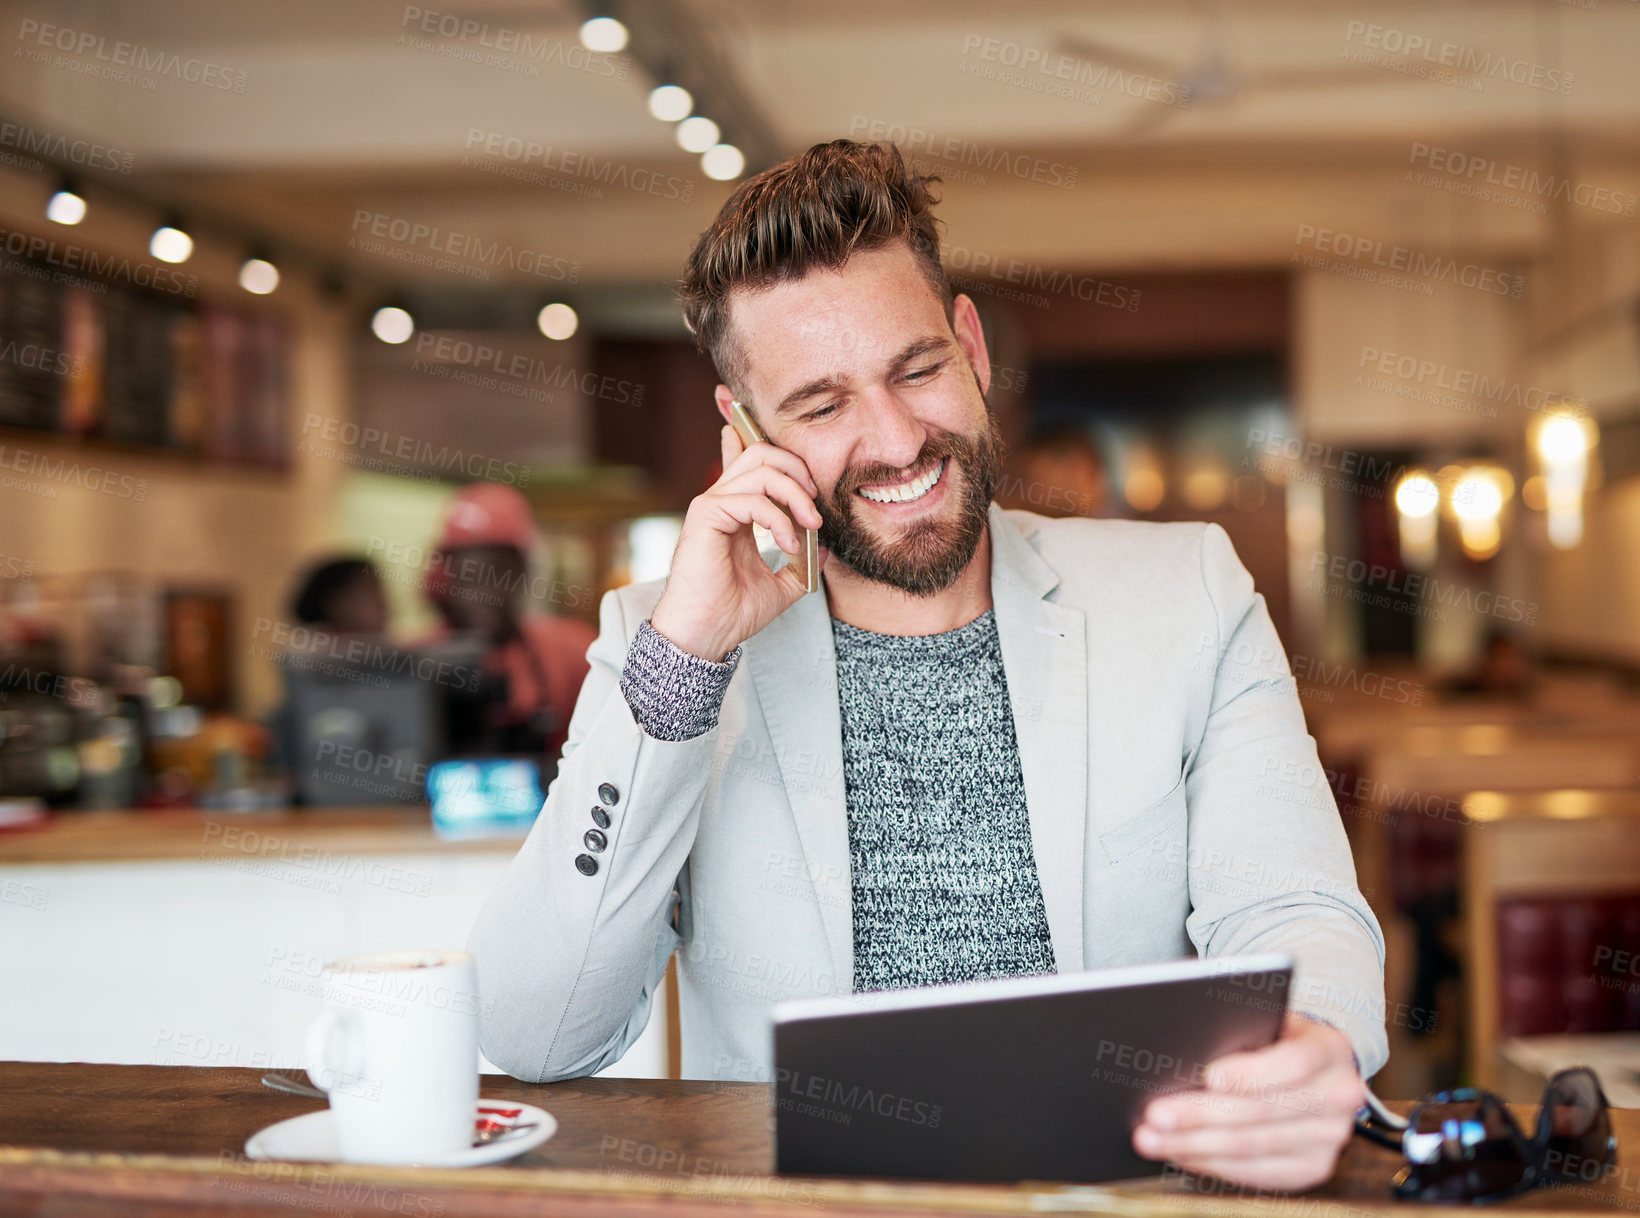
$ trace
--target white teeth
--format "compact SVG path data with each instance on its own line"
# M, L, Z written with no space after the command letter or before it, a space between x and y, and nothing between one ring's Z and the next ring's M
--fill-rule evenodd
M912 482L903 486L893 488L871 489L862 488L859 494L875 502L900 502L911 501L921 498L939 481L944 468L943 461L931 468L926 474Z

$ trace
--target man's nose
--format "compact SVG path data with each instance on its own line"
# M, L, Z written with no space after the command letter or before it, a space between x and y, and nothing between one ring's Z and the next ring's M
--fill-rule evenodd
M908 404L890 389L884 388L864 395L867 409L866 432L862 438L860 458L902 468L909 467L916 462L927 440L927 429L916 416Z

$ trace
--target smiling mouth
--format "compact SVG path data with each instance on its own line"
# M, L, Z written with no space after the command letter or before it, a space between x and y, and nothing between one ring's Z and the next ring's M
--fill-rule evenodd
M932 490L942 479L950 459L946 457L919 477L901 485L886 487L858 487L856 493L872 502L883 503L911 502L920 499Z

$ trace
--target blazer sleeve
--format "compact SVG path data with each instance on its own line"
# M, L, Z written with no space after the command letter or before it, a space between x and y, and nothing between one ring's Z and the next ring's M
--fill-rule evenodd
M1264 603L1222 528L1209 524L1202 534L1201 571L1214 618L1205 644L1217 649L1207 718L1187 780L1190 912L1185 928L1200 953L1213 956L1280 949L1293 955L1296 965L1289 1007L1337 1027L1349 1038L1364 1077L1375 1073L1387 1061L1383 975L1384 943L1379 925L1358 887L1351 850L1313 739L1309 736L1288 660Z
M684 742L655 741L640 729L620 688L620 674L637 622L629 622L619 592L610 592L601 600L601 631L586 653L590 669L579 693L559 768L538 819L481 911L468 941L478 970L481 1005L480 1046L490 1060L520 1080L545 1082L593 1074L618 1060L646 1027L654 991L679 940L672 919L680 877L693 844L712 763L715 731ZM610 819L605 850L593 853L582 839L594 824L592 808L604 807ZM598 864L593 875L582 874L575 862L583 853Z

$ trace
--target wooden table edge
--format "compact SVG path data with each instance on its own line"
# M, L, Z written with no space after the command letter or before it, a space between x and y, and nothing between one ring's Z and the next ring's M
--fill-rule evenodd
M1450 1215L1455 1207L1400 1204L1386 1196L1380 1204L1316 1193L1283 1194L1225 1186L1200 1193L1154 1194L1126 1186L1043 1182L951 1184L744 1174L727 1179L586 1171L582 1169L485 1167L449 1169L91 1152L0 1146L0 1193L63 1193L199 1202L199 1184L250 1185L295 1193L328 1182L425 1194L507 1196L509 1200L582 1198L594 1206L620 1201L673 1203L671 1212L682 1215L676 1204L789 1206L862 1212L1024 1215L1099 1213L1125 1218L1199 1218L1205 1212L1293 1215L1305 1218L1362 1218L1379 1214ZM1513 1204L1506 1209L1513 1218L1567 1218L1568 1209Z

